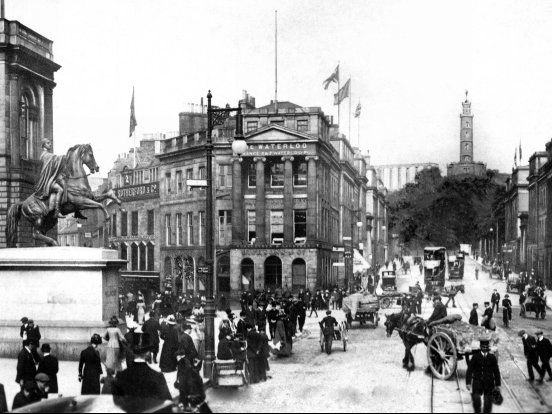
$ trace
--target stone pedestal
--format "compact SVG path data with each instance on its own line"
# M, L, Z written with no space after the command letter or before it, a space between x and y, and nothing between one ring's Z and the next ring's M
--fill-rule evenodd
M0 357L15 357L21 348L20 327L20 319L24 316L31 318L40 329L42 336L41 343L48 342L52 347L52 352L61 359L78 359L81 350L85 348L93 333L97 333L103 336L109 319L113 315L118 315L119 268L127 262L118 258L118 252L114 250L76 247L42 247L35 248L0 249L0 301L2 308L0 319Z

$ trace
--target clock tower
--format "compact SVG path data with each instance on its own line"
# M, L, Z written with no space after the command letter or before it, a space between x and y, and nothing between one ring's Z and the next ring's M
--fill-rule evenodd
M466 100L462 104L463 109L460 115L460 163L469 163L473 162L473 115L471 112L471 102L468 101L468 91L466 91Z

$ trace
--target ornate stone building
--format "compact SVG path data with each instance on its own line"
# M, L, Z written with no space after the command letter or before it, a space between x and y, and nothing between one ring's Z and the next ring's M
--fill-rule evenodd
M383 186L390 192L397 191L403 188L406 184L415 182L416 175L419 171L435 167L438 169L439 165L435 163L415 163L413 164L396 164L378 165L374 167L376 169L378 176L382 181Z
M474 162L474 151L473 116L471 109L471 103L467 98L467 90L465 102L462 102L462 112L460 115L460 162L448 164L447 175L451 176L474 175L484 177L486 174L486 166L484 163Z
M61 67L53 61L52 46L53 42L17 21L0 19L0 88L3 98L0 102L0 228L5 229L7 214L10 205L21 201L30 195L38 176L40 167L39 158L41 151L41 139L46 138L53 140L53 105L54 73ZM33 245L30 226L25 220L21 220L19 226L18 245L23 246ZM0 247L7 247L5 233L0 231Z

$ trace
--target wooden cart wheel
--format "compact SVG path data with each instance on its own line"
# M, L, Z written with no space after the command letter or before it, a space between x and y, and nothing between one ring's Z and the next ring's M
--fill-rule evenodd
M250 383L250 378L249 367L247 361L244 361L243 366L243 373L244 385L249 385Z
M390 298L386 297L382 298L382 299L380 304L381 308L386 309L390 307L391 303L391 302Z
M455 345L449 336L442 332L438 332L431 336L428 342L427 347L428 364L434 376L439 379L443 380L447 380L455 373L457 366L457 353Z

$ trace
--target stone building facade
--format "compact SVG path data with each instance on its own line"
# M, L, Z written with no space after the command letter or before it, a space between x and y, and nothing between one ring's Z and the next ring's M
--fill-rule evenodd
M0 19L0 87L4 98L0 105L0 228L6 229L7 212L10 206L22 201L32 193L40 171L41 140L45 138L53 140L53 90L55 86L54 74L61 67L53 61L52 46L53 42L17 21ZM20 220L18 236L18 246L34 246L30 225L24 220ZM8 247L5 232L0 231L0 247Z
M454 176L473 175L483 177L486 175L486 164L474 161L474 149L473 118L474 116L471 111L471 103L467 98L467 91L466 94L466 100L462 104L462 112L460 115L460 161L457 163L452 163L447 166L447 176Z
M386 200L388 191L384 184L381 175L378 174L378 167L370 166L370 157L366 156L368 184L366 198L367 236L366 258L377 268L389 259L389 249L387 231L387 220L388 205Z
M152 139L141 140L134 157L134 149L127 153L119 155L108 175L109 186L114 189L117 196L122 202L121 206L109 201L107 208L111 218L104 231L107 236L106 247L119 251L119 258L127 261L127 266L121 270L121 294L131 292L135 294L139 289L146 296L146 300L152 300L154 292L160 291L159 263L160 251L160 234L159 201L160 194L159 171L159 162L155 155L159 152L160 140ZM136 165L133 164L136 157Z

